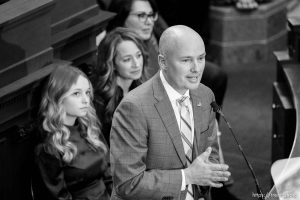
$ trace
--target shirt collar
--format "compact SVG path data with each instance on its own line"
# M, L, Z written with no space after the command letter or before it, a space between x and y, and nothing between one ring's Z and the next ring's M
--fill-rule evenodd
M164 76L162 72L162 70L160 70L160 78L164 87L171 102L174 101L175 101L183 96L187 96L190 97L189 91L188 89L184 95L183 95L176 91L167 81Z

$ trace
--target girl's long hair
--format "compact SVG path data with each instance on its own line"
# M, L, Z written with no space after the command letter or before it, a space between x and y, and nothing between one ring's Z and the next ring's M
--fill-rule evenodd
M70 141L69 142L70 134L69 128L64 123L66 112L62 104L70 89L78 80L79 76L83 76L89 81L91 90L91 98L88 110L86 115L77 119L80 129L83 130L83 136L94 150L101 149L106 153L107 149L104 143L100 139L99 137L101 133L100 128L100 124L97 118L95 110L92 103L93 93L92 85L87 77L82 71L75 67L69 66L58 66L51 74L45 87L40 107L40 113L42 116L42 128L46 133L47 143L56 150L62 157L63 161L69 163L77 156L77 148L75 144Z
M101 42L98 47L97 58L97 65L94 69L92 75L92 79L94 86L95 92L95 99L96 107L104 108L104 112L102 115L102 119L104 123L110 123L112 119L113 114L115 110L118 105L121 94L117 88L116 78L118 73L116 69L115 58L117 54L117 47L121 42L126 41L131 41L135 43L142 53L143 59L143 74L148 61L148 55L144 47L142 42L134 32L128 28L118 27L107 34ZM135 80L135 84L138 85L142 83L142 76L139 80Z

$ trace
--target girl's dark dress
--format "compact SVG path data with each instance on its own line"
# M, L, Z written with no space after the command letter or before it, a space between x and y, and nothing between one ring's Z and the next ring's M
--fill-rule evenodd
M36 147L36 161L39 172L35 172L40 174L39 183L34 185L35 196L39 199L43 200L48 199L56 199L63 200L67 199L78 200L107 200L110 198L104 183L108 172L107 157L102 150L95 150L82 136L79 126L68 126L70 133L70 141L77 146L78 152L74 160L70 163L65 163L62 159L61 155L58 154L53 147L48 144L42 143ZM49 153L50 150L53 153Z

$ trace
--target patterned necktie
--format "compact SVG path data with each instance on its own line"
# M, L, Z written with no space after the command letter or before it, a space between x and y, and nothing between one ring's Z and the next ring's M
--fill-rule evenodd
M193 141L193 137L191 123L190 113L188 105L189 98L188 96L184 96L177 100L177 101L179 105L180 119L180 130L186 158L187 162L187 166L189 166L192 162L192 155ZM188 189L187 193L186 200L194 200L193 195L192 185L188 185Z

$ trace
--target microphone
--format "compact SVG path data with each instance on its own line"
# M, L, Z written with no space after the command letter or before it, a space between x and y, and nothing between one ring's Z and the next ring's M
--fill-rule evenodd
M247 159L245 154L234 133L231 126L227 120L226 120L225 116L221 110L220 106L214 101L210 104L212 107L214 112L218 113L222 116L228 127L231 133L234 138L235 141L239 148L239 149L241 152L245 161L246 161L247 165L250 170L253 177L256 185L256 189L258 194L259 199L262 200L264 199L264 196L260 187L257 179L253 169L251 165Z

